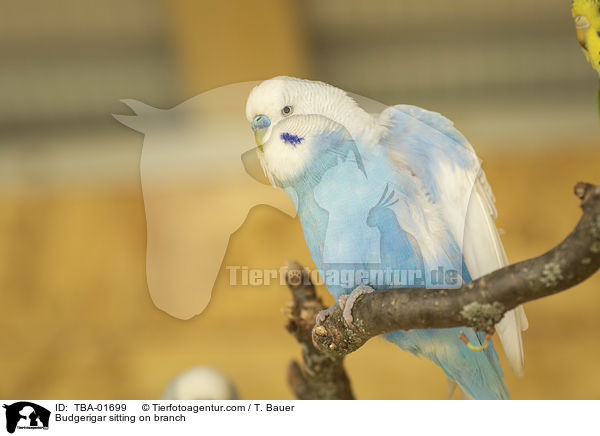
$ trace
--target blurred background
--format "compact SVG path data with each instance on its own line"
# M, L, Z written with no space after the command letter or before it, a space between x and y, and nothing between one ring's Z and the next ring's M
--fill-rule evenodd
M277 283L263 287L230 286L226 264L278 269L290 257L312 267L299 222L265 205L252 208L243 227L232 236L209 305L201 315L183 322L157 309L149 297L145 273L146 225L139 170L143 136L117 122L110 114L129 112L120 99L133 98L164 110L215 87L288 74L323 81L387 104L408 103L444 113L468 137L479 154L496 196L505 247L511 263L537 255L555 245L570 231L581 213L571 188L579 179L600 184L600 125L596 108L597 74L587 65L576 41L568 0L545 0L486 2L472 0L386 1L340 0L319 1L207 2L185 0L24 1L3 3L0 18L0 285L0 397L44 399L158 399L171 379L196 364L216 367L233 379L240 398L292 399L284 378L288 360L300 357L299 347L283 328L288 291ZM527 374L521 379L506 375L514 399L600 399L599 274L571 291L525 305L531 327L524 335ZM432 362L411 356L376 338L346 360L358 399L445 399L445 376ZM234 180L227 189L240 190Z

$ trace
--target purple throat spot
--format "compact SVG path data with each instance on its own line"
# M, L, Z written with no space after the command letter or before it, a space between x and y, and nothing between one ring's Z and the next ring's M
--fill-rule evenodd
M305 138L297 136L286 132L285 132L280 135L280 138L285 142L283 143L288 143L294 147L302 142Z

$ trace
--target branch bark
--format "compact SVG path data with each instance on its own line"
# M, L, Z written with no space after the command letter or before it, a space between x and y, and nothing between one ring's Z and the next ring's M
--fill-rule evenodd
M302 345L305 368L304 372L296 362L290 367L289 380L298 398L352 398L349 380L343 369L343 357L356 350L372 337L396 330L443 328L466 326L490 333L506 312L524 303L567 290L588 278L600 268L600 186L579 182L575 187L575 193L581 200L582 216L573 231L559 244L548 252L537 257L504 267L456 289L440 289L406 288L385 290L362 295L356 300L352 308L353 328L347 326L340 308L336 307L320 325L314 328L315 316L324 306L315 294L313 284L304 282L295 287L287 281L294 296L294 303L288 328ZM290 263L290 271L304 271L298 263Z
M293 297L293 301L290 307L290 315L285 328L297 339L301 346L304 367L302 368L296 361L292 361L288 368L288 383L298 399L354 399L349 379L343 365L343 356L336 356L325 354L316 348L312 340L312 332L315 322L316 315L325 308L321 299L317 297L315 289L306 270L298 262L288 260L286 276L286 281Z

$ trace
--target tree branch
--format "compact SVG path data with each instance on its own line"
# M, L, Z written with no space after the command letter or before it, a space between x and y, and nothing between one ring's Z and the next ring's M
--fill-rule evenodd
M558 245L543 255L504 267L456 289L439 289L407 288L384 290L359 296L352 307L353 329L343 319L342 309L336 306L319 326L314 328L315 316L323 307L309 280L295 287L288 282L294 296L294 304L288 329L295 334L303 349L305 372L295 362L290 369L290 381L298 398L353 398L349 382L343 368L343 357L359 348L371 337L396 330L443 328L466 326L490 333L506 312L524 303L567 290L588 278L600 268L600 186L579 182L575 187L575 193L581 200L582 216L573 231ZM304 271L298 263L290 263L290 271ZM319 348L314 348L313 341Z
M311 338L316 316L320 311L325 309L321 299L317 297L314 287L307 272L301 265L294 261L288 261L286 276L286 281L293 297L293 301L290 307L290 313L286 328L297 340L301 345L304 369L295 361L291 362L288 368L288 382L298 399L354 399L349 379L343 366L343 356L335 356L324 354L315 347Z

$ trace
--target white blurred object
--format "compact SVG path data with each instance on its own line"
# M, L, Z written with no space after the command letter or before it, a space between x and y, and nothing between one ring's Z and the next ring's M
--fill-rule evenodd
M163 395L163 399L168 400L238 400L237 392L233 383L229 378L214 368L208 367L195 367L178 375L167 387Z

